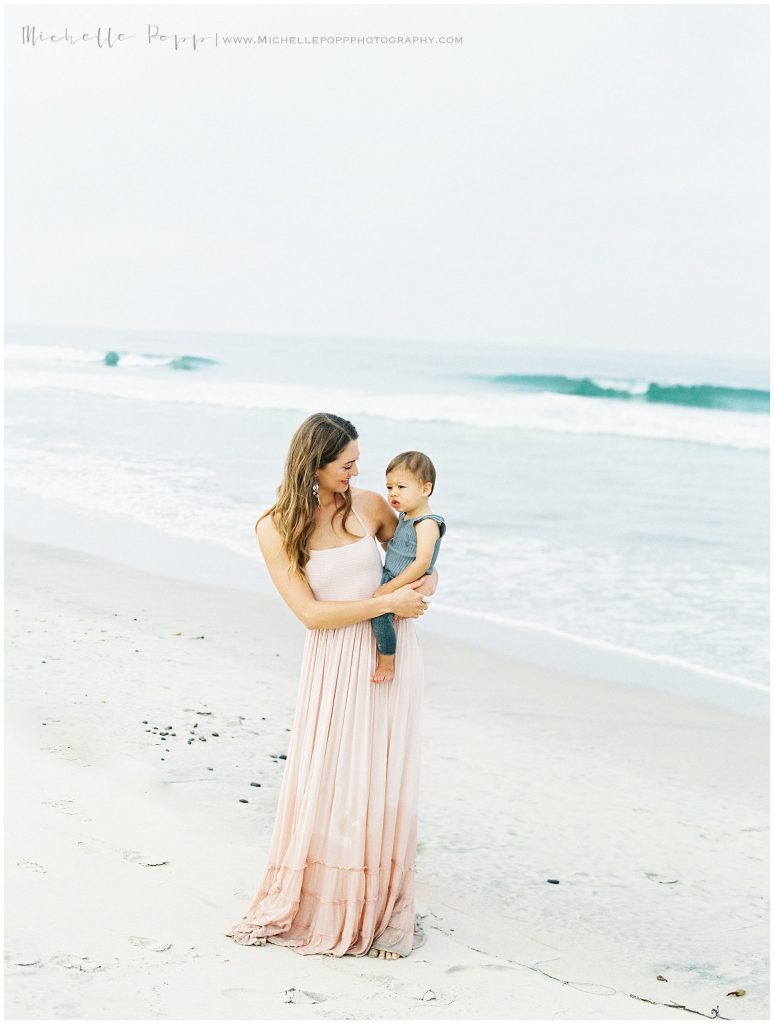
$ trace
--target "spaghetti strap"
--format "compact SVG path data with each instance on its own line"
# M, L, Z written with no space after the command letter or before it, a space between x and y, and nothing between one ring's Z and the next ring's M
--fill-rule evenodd
M365 535L372 536L370 532L361 518L357 512L353 503L352 510L358 520L365 531Z

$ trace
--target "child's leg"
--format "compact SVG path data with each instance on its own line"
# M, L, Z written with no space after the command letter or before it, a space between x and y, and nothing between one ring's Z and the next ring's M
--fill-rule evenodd
M393 613L386 613L371 620L372 628L375 634L378 655L376 667L370 681L375 682L390 682L394 677L394 658L396 647L396 635L393 623Z
M394 677L394 656L396 648L396 636L394 628L392 613L386 613L371 620L377 647L377 661L376 668L371 678L370 682L390 682ZM381 584L387 583L394 576L385 565L382 571Z

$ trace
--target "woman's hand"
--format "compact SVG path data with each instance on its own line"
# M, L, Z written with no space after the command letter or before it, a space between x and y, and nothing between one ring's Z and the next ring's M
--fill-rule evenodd
M413 589L417 593L424 596L430 596L434 594L437 586L438 576L437 571L434 569L432 573L424 576L410 584L406 585ZM395 620L402 616L395 615Z
M423 576L417 581L411 584L421 595L430 596L434 594L437 588L438 578L437 572L434 568L431 574Z
M408 584L394 591L392 598L394 615L399 618L417 618L426 611L427 606L421 594L416 591L416 583Z

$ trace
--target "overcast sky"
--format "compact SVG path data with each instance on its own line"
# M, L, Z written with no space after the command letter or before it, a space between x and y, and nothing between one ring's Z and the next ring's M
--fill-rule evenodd
M768 345L768 10L766 6L158 7L6 7L6 318L7 322L499 342L509 344L764 355ZM170 34L399 35L463 36L458 45L323 45L183 46L146 41L149 23ZM136 37L110 49L89 43L20 43L25 23L48 34L113 29Z

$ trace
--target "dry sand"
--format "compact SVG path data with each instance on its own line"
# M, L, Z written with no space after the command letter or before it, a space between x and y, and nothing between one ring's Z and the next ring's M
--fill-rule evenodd
M6 1016L14 1018L203 1019L692 1019L699 1013L746 1020L768 1018L768 722L642 688L552 672L433 635L419 623L427 670L418 857L418 906L429 941L407 959L303 957L279 946L241 947L224 936L254 895L263 870L295 699L304 629L277 599L144 574L119 564L6 537Z

